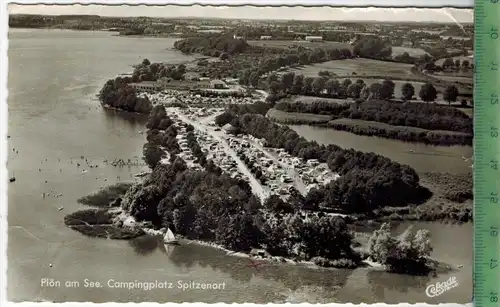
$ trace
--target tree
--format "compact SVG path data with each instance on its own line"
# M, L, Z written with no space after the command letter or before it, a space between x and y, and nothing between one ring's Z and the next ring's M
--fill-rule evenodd
M295 75L294 77L292 89L292 93L295 94L300 94L304 85L304 76L302 75Z
M232 250L239 251L249 251L253 247L257 247L259 241L260 233L259 229L255 225L252 216L246 212L232 215L227 223L220 223L216 231L216 238L219 243Z
M249 78L249 82L251 86L256 87L258 84L260 76L259 76L258 72L254 71L250 74Z
M448 68L454 66L454 64L453 59L449 58L446 58L443 63L442 66L444 68Z
M223 61L228 59L229 57L228 53L224 52L222 52L219 58L221 59L219 60L223 60Z
M367 100L368 99L370 95L370 91L369 87L365 86L362 90L360 94L360 98L364 100Z
M352 80L351 80L347 78L348 79L344 79L342 83L342 88L343 86L346 90L352 83Z
M161 148L155 144L149 142L144 145L143 150L144 159L145 161L151 169L154 169L156 166L165 155L165 154Z
M380 90L382 86L380 83L374 83L370 85L370 94L371 98L376 99L378 99L380 96Z
M142 64L143 65L147 66L151 64L151 62L146 58L147 59L143 59Z
M461 63L460 59L456 59L454 65L455 63L455 67L458 69L461 65Z
M293 72L288 72L284 74L281 79L281 84L284 91L286 92L292 88L294 81L295 77L295 73Z
M347 96L355 99L360 97L361 89L362 89L360 85L357 83L356 83L349 85L349 87L347 89L347 93L346 91Z
M304 80L303 90L302 88L302 90L304 94L310 94L312 90L312 83L314 82L314 78L310 77L306 77Z
M281 88L280 84L278 82L274 81L269 84L269 88L270 94L276 95L279 91Z
M328 94L328 95L332 95L337 92L340 87L340 84L338 80L334 79L328 79L325 85L326 90Z
M378 37L372 36L367 36L358 40L355 44L353 48L353 55L361 57L377 59L386 59L392 55L392 48L388 41L384 41Z
M402 85L401 91L402 97L404 101L407 101L412 99L415 93L415 91L414 86L410 83L406 83Z
M384 80L381 85L380 89L379 90L379 98L382 99L390 99L394 97L394 95L395 85L393 81L389 80Z
M377 229L370 238L368 244L368 248L369 254L372 260L381 264L385 264L389 255L389 251L394 248L396 241L391 237L390 226L388 223L383 223L378 231Z
M430 83L423 84L419 92L419 97L420 97L422 101L429 102L434 101L437 97L437 91L434 86Z
M446 88L443 94L443 99L449 103L450 105L451 103L456 101L459 94L457 87L453 85L451 85Z
M238 83L241 85L248 85L249 83L249 79L251 72L249 70L245 69L240 71L239 74L238 79L239 77Z
M267 78L267 83L270 84L274 82L279 82L279 78L277 74L275 73L270 73Z
M471 63L467 60L463 60L462 63L462 67L465 68L469 68L470 64Z
M273 212L284 213L292 213L295 211L293 207L287 202L285 202L278 196L273 194L270 197L265 200L264 204L264 208Z
M312 217L309 222L301 223L299 218L297 222L298 229L296 231L299 235L302 242L303 250L302 250L308 260L316 256L332 259L346 258L352 255L351 245L352 241L352 236L344 219L337 216L330 217L324 216L322 217Z
M319 95L324 89L325 85L325 79L321 77L316 77L311 85L312 90L315 95Z
M359 85L361 89L362 88L365 86L365 83L363 79L357 79L355 83Z

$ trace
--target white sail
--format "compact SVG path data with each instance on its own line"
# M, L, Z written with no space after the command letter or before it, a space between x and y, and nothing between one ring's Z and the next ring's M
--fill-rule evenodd
M173 243L177 241L173 232L172 232L169 228L164 236L164 241L167 243Z

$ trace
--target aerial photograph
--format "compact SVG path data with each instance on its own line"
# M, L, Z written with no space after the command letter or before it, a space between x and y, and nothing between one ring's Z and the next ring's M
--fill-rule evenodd
M472 298L473 234L472 218L474 25L472 9L277 7L81 5L9 4L7 100L8 109L7 156L7 300L13 302L124 302L285 303L470 303Z

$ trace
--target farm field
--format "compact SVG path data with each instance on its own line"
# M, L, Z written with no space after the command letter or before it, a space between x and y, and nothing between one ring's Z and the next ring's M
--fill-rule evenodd
M471 75L470 77L450 74L433 74L432 76L436 78L440 79L444 81L453 82L458 82L471 85L473 84L473 78Z
M296 47L300 46L314 48L339 48L337 49L345 48L352 49L351 45L347 43L335 42L328 41L320 42L297 41L281 40L251 40L247 42L248 44L254 46L271 47L287 49L293 49L292 45Z
M333 103L341 104L345 104L355 102L351 99L344 99L332 98L328 98L309 96L304 96L300 95L295 97L292 100L292 102L311 103L315 101L325 101Z
M335 60L322 63L318 63L313 65L307 65L302 68L289 70L298 74L302 74L307 77L314 77L318 76L318 72L327 70L339 76L386 76L394 78L415 78L411 71L412 64L408 64L382 61L361 58L354 58L356 59Z
M425 54L429 54L427 52L422 49L418 48L404 47L392 47L392 56L394 57L403 54L404 52L408 52L408 54L412 57L419 57Z
M332 117L328 115L322 115L306 113L300 113L286 112L278 110L273 108L269 110L266 116L272 120L282 123L289 124L315 124L326 123L331 120Z

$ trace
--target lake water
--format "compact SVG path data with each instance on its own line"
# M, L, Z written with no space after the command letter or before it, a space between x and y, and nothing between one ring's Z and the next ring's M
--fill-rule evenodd
M410 143L384 138L356 135L349 132L339 131L329 128L304 125L288 125L301 136L310 141L316 141L320 144L335 144L343 148L348 149L352 148L364 152L373 152L380 155L385 156L400 163L409 165L419 172L470 173L472 161L464 161L463 157L470 158L472 155L472 146L435 146L418 143Z
M41 30L11 30L9 34L9 74L8 79L9 143L8 172L18 180L8 185L8 250L7 295L10 301L30 301L42 299L60 302L200 302L252 302L257 303L280 302L348 302L359 303L388 302L467 302L471 297L472 225L457 226L417 223L417 227L426 227L431 231L435 245L434 257L453 265L464 264L464 269L434 278L404 276L366 270L323 270L295 266L266 264L256 269L248 266L247 259L229 256L219 250L193 244L185 244L168 251L158 239L146 236L130 241L122 241L88 238L66 227L63 223L64 215L82 208L75 200L113 182L132 180L132 174L142 171L143 167L117 168L106 165L103 161L118 158L140 160L144 136L137 132L144 129L144 119L103 110L93 98L106 80L120 73L131 72L131 66L146 57L152 61L178 62L191 59L167 49L171 47L173 39L126 38L114 36L105 32L84 32ZM121 282L148 281L168 281L174 283L174 289L130 290L106 287L109 279ZM452 275L456 276L460 286L436 298L427 298L425 291L426 285L447 279ZM183 290L175 288L177 281L226 283L224 290ZM61 287L41 287L42 278L51 278L61 282ZM103 288L85 288L85 279L102 283ZM74 287L64 287L67 280ZM86 163L99 166L90 169ZM43 198L42 193L51 193Z

